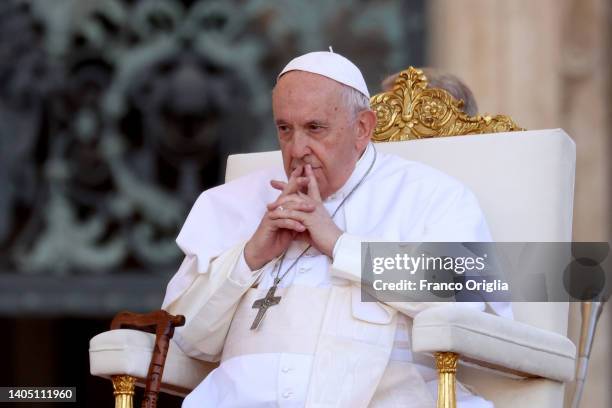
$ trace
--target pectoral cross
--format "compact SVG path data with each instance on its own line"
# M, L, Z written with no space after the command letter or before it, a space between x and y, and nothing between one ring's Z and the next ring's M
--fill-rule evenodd
M259 310L253 323L250 329L253 330L257 330L268 308L275 305L278 305L281 299L281 296L274 296L277 287L276 282L268 291L265 297L257 300L254 302L252 308L258 308Z

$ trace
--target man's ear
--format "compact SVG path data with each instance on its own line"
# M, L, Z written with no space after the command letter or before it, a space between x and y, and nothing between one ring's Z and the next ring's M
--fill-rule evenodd
M357 145L360 150L366 146L369 142L374 132L376 125L376 114L370 109L359 112L357 120L358 132Z

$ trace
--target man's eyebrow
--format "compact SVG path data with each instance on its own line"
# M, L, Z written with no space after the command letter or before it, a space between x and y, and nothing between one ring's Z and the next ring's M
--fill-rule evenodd
M326 121L320 120L311 120L306 123L307 126L313 125L323 127L328 127L328 123Z

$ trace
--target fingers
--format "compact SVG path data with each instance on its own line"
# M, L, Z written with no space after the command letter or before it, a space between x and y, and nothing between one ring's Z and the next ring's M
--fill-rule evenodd
M305 165L305 173L308 179L308 196L316 201L321 202L321 198L320 193L316 179L313 172L310 164Z
M285 187L282 191L282 194L285 195L294 193L298 191L299 187L297 179L302 175L303 171L303 167L301 164L300 166L296 167L292 173L291 173L287 183L286 183Z
M270 183L273 188L278 190L282 191L286 188L287 184L286 182L275 180L271 180Z
M303 204L288 203L287 207L281 206L278 207L274 210L268 212L268 216L271 220L286 219L292 219L301 223L303 223L305 219L306 212L300 209Z
M309 233L310 232L305 231L305 232L296 233L296 234L293 239L296 240L305 242L310 245L314 244L313 243L313 242Z
M302 197L295 194L293 194L286 196L281 196L276 200L274 202L267 205L267 210L272 211L280 207L284 207L286 209L293 209L301 211L311 212L315 210L316 207L314 203L312 203L308 197Z
M300 233L306 231L306 227L300 222L293 219L287 218L280 218L278 219L273 219L270 221L273 228L276 229L285 229L294 231Z
M283 192L286 188L288 192L289 191L291 190L288 183L286 182L281 181L277 180L271 180L270 183L272 187ZM300 189L308 186L308 179L309 178L300 176L296 178L297 187L294 192L300 190Z

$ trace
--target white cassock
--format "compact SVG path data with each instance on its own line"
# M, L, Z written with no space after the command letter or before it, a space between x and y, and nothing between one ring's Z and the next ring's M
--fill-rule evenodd
M345 232L335 245L333 260L311 247L282 280L276 295L282 297L280 304L269 308L258 330L248 330L257 312L251 304L265 295L277 271L278 263L274 261L252 273L244 261L243 247L255 230L266 210L265 206L280 194L269 186L270 179L287 180L282 168L259 172L204 192L193 207L176 241L187 256L169 284L163 308L171 313L186 315L186 325L176 330L174 339L184 352L196 358L221 362L184 401L183 407L397 407L434 408L437 389L437 375L431 358L411 353L410 337L412 318L422 310L439 305L434 302L371 303L361 302L360 279L361 241L454 242L491 241L483 215L473 194L459 182L427 166L378 152L372 171L335 216L334 221ZM330 214L362 178L376 155L370 143L346 184L323 202ZM491 408L493 404L459 386L457 391L459 408ZM287 251L281 273L292 264L306 245L296 240ZM488 308L495 313L512 318L509 303L491 303ZM486 303L471 302L456 305L486 310Z

